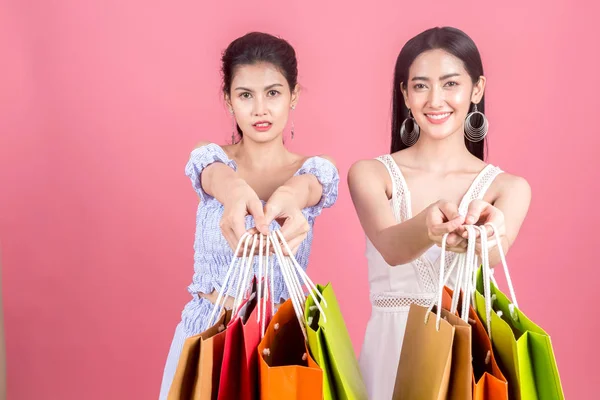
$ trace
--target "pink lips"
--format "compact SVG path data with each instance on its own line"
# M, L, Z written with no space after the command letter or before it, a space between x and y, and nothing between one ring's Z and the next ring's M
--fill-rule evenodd
M256 123L253 126L257 131L262 132L268 131L272 126L272 124L268 121L260 121ZM263 125L264 126L259 126L259 125Z

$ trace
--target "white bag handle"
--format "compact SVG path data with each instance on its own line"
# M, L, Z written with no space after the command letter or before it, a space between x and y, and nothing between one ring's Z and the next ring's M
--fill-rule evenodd
M235 270L235 266L240 259L235 256L237 255L243 242L247 247L250 237L249 233L244 233L241 237L239 241L231 261L224 280L220 291L216 300L212 311L209 317L209 326L213 326L216 322L217 312L220 312L220 310L225 304L226 300L226 296L223 294L227 292L230 283L230 279L232 275ZM238 279L242 278L238 275Z
M312 293L316 293L319 297L325 307L327 307L327 303L325 299L322 295L318 290L316 286L313 282L308 276L304 270L297 261L283 235L279 230L274 231L278 236L281 242L285 248L289 255L287 258L295 268L297 273L299 274L304 284ZM312 295L313 298L320 312L324 314L323 309L319 307L319 301ZM324 316L324 322L326 319Z
M291 273L291 269L288 262L284 256L279 242L275 233L272 233L272 243L278 262L281 272L297 318L299 322L303 335L307 341L307 333L303 321L303 312L302 308L303 300L303 294L298 291L298 286L294 281L293 273Z
M439 331L440 327L441 319L441 315L443 292L446 280L444 277L446 249L447 243L448 233L443 235L442 240L440 262L439 274L438 289L438 297L437 301L432 301L425 315L424 322L426 324L428 323L430 314L433 308L437 303L436 318L436 330ZM451 270L453 270L456 263L453 263Z
M480 232L482 263L482 269L484 289L484 296L486 317L486 321L488 336L492 338L491 320L492 306L491 286L492 274L489 262L489 251L487 241L487 232L486 227L482 226L477 228L481 231Z
M259 253L259 267L258 292L260 297L257 306L258 307L257 320L261 327L261 338L264 337L266 326L267 298L269 298L271 306L271 315L274 315L275 311L272 287L272 281L269 285L269 276L272 280L272 273L273 269L272 264L269 263L270 257L269 250L270 252L270 240L269 236L266 236L266 247L263 254L263 248L265 240L264 236L260 234ZM263 268L263 262L264 264L264 271Z
M510 292L512 305L518 308L518 305L514 288L510 275L507 264L501 241L500 234L499 236L499 231L496 226L492 223L487 223L486 225L490 226L493 230L498 249L500 256L503 269L507 282ZM511 307L511 312L515 312L514 311Z
M449 277L453 271L457 264L457 262L453 262L451 266L447 277L444 278L445 267L446 261L446 253L447 239L449 235L447 232L442 238L440 261L439 275L438 288L438 296L437 301L433 300L428 308L424 319L424 323L427 324L428 323L430 314L433 309L433 307L437 305L436 316L436 329L438 332L440 328L441 318L441 314L443 294L444 287ZM459 275L460 273L460 268L463 266L459 266Z
M440 266L438 300L430 305L424 322L427 322L434 305L438 305L436 320L436 327L439 331L441 319L441 308L443 291L455 269L458 265L456 287L455 285L450 312L456 313L458 306L458 302L461 290L464 294L460 316L464 321L469 322L469 306L475 303L476 277L478 265L478 257L476 253L477 229L481 233L480 237L482 249L488 249L482 252L481 258L484 284L484 295L486 307L486 314L488 332L491 338L491 323L492 301L490 282L494 281L491 269L489 265L489 253L486 227L469 225L465 227L468 233L468 239L467 251L456 256L449 269L448 274L444 277L446 258L446 250L448 234L444 235L442 241L442 253L440 257ZM504 254L500 245L501 257L513 299L513 304L515 299L514 292L506 264ZM497 228L490 224L496 235L496 239L500 244Z
M444 235L442 241L442 253L440 257L440 270L437 302L432 302L425 317L425 324L429 320L429 314L437 303L436 327L439 331L441 319L441 309L443 289L458 264L456 288L454 290L450 312L454 314L457 310L460 291L464 292L463 302L460 315L463 320L468 321L469 305L476 306L475 297L478 262L476 251L476 230L480 230L481 252L481 259L484 287L484 294L488 334L491 339L491 318L492 308L491 281L497 286L489 262L489 252L486 226L465 225L468 235L468 243L466 252L455 257L446 277L444 277L446 258L446 250L448 234ZM512 304L508 306L514 319L514 309L519 307L517 301L498 230L494 224L488 222L493 231L510 292Z
M303 284L310 290L310 294L314 301L316 306L323 315L324 320L326 323L326 316L324 310L320 306L320 300L327 309L327 302L311 279L308 276L304 270L297 261L287 242L280 231L278 230L273 233L276 233L289 255L290 256L285 257L293 271L295 269L298 275L293 275L297 280L299 275L302 280ZM318 300L315 296L315 293L319 298ZM303 287L299 283L299 288ZM304 300L307 297L303 295Z
M263 291L262 279L267 275L263 271L263 248L264 244L263 235L259 235L259 261L258 272L257 293L260 295L257 304L257 322L260 322L260 318L262 309L263 309L262 305L263 301L260 297L263 294L262 289ZM267 286L265 283L265 287ZM268 259L267 262L268 265Z
M271 305L271 315L274 315L275 309L273 295L273 265L269 261L269 247L270 241L268 235L266 238L266 248L263 255L264 235L259 234L255 234L250 255L247 261L246 268L246 277L238 294L238 305L234 312L234 316L240 308L242 300L248 297L246 294L249 288L249 279L252 275L253 269L252 269L255 253L255 245L258 239L259 250L258 261L259 266L258 277L257 290L256 294L257 298L257 322L261 329L261 338L263 337L266 329L267 312L266 311L268 297ZM267 280L270 275L271 285L268 284ZM265 266L263 271L263 261ZM263 285L263 278L265 281Z
M439 278L438 287L438 300L430 305L426 314L424 322L428 323L430 312L437 303L436 318L436 330L440 330L442 302L444 287L453 273L456 266L458 265L457 278L456 284L454 291L450 313L455 313L458 306L458 301L463 284L466 290L470 290L470 284L472 271L473 259L471 255L475 253L475 231L472 227L468 227L467 231L469 235L468 249L466 258L461 254L455 257L449 269L448 274L444 277L446 258L446 252L448 233L442 237L442 248L440 258ZM468 322L468 309L470 297L466 291L463 300L463 310L461 318Z
M233 308L232 315L237 315L240 307L244 299L247 298L250 277L252 276L253 268L254 255L256 247L257 239L257 234L252 235L252 244L251 249L249 254L247 254L247 246L245 246L242 261L242 268L240 268L241 279L238 280L238 284L235 298Z
M466 268L465 266L466 273L464 277L464 295L461 314L463 320L468 322L469 318L469 308L472 302L474 305L474 291L475 289L473 277L477 270L478 264L478 258L476 252L476 228L472 226L466 226L469 242L467 247L466 262Z
M306 296L303 292L301 279L306 287L310 289L310 294L321 314L322 318L326 321L326 315L323 309L320 305L321 300L326 308L327 306L326 301L313 282L304 271L295 258L289 246L280 231L276 230L271 234L272 238L271 242L274 248L278 263L281 269L285 284L294 307L295 313L306 339L307 337L303 320L304 312L304 304L306 300ZM290 256L284 256L280 243L281 242Z
M466 253L463 253L456 256L454 261L460 265L458 273L456 286L454 290L450 312L456 314L461 290L464 292L463 305L460 315L463 320L468 321L468 311L470 303L471 279L473 268L473 264L477 262L475 252L476 248L476 244L475 240L476 236L476 232L472 226L465 226L468 234L468 241ZM446 279L445 285L450 278L452 270L451 270Z
M487 232L484 226L477 226L469 225L465 227L468 233L467 252L458 256L464 261L465 267L465 274L461 282L464 286L464 294L461 314L461 318L468 322L469 306L471 304L475 305L476 276L478 265L478 258L476 252L476 231L480 230L481 249L488 249L487 238ZM488 335L491 337L491 321L492 303L490 283L492 276L489 264L489 251L481 251L482 255L481 259L484 284L484 294ZM453 299L453 306L456 307L454 304L454 296ZM455 291L456 298L457 292Z
M490 338L492 337L491 315L493 310L492 306L493 300L491 292L491 285L492 281L497 287L490 264L490 249L488 244L487 230L485 226L474 226L480 231L481 253L481 261L484 287L483 290L483 295L485 303L485 308L487 331ZM503 267L511 295L513 304L509 305L510 311L514 316L514 307L518 307L514 290L508 269L498 229L492 224L485 224L490 226L494 233ZM477 263L472 263L472 280L470 284L470 289L473 296L473 303L475 306L475 288ZM469 246L474 241L470 236L469 241ZM472 256L477 257L473 249ZM463 303L463 312L465 312L465 306ZM471 254L471 251L466 252Z

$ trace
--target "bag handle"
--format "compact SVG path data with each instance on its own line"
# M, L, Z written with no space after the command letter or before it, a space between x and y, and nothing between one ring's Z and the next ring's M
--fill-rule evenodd
M301 329L306 341L307 339L307 333L304 325L302 321L302 314L303 316L301 305L303 302L303 295L301 291L298 287L300 284L297 278L294 280L293 274L287 260L284 256L280 245L276 235L273 232L272 237L272 242L285 285L287 289L297 318L300 323Z
M327 302L314 283L308 276L295 257L283 235L279 230L277 230L273 233L278 236L279 240L275 240L278 246L280 241L281 242L289 255L284 258L287 260L291 270L298 273L293 275L297 280L301 279L304 284L310 291L311 296L315 302L315 304L324 317L323 317L326 322L326 316L324 310L319 306L321 301L327 309ZM297 286L301 289L302 285L300 284ZM318 300L315 296L315 293L319 298ZM303 294L304 299L307 298Z
M279 230L277 230L271 233L271 240L284 280L284 281L294 307L295 313L307 341L307 336L303 318L304 314L303 306L306 300L306 296L302 290L302 284L309 288L311 296L325 321L326 321L326 315L323 309L320 305L321 300L326 308L327 306L326 301L315 285L302 268L297 261L285 239ZM289 256L284 256L281 243L286 250Z
M475 253L476 249L476 244L475 240L476 236L476 232L472 226L466 226L466 228L468 235L467 249L465 253L462 253L456 256L454 261L460 265L457 278L457 283L453 294L452 303L450 311L453 313L457 312L461 289L463 291L464 295L462 307L460 315L463 320L468 321L468 312L470 303L472 287L472 278L475 267L474 266L477 262L477 257ZM446 285L451 275L452 271L449 271L449 273L444 284Z
M250 236L247 232L241 236L231 261L221 288L218 295L216 300L212 311L209 317L209 326L212 326L216 321L217 314L225 305L226 300L226 296L224 295L231 284L230 281L235 270L238 274L241 274L241 269L240 269L236 271L236 264L241 260L240 258L235 256L239 251L243 243L245 244L244 252L246 252ZM238 281L242 277L238 276Z
M444 277L446 262L446 252L448 233L444 234L442 238L442 248L440 258L439 279L437 296L438 294L437 302L432 302L428 309L423 323L428 323L430 314L437 303L436 318L436 331L440 329L443 292L444 288L457 265L458 265L457 277L457 281L452 300L451 312L454 313L458 307L458 301L463 284L469 291L469 283L471 279L473 260L472 256L475 252L475 243L474 239L476 234L474 228L469 226L467 230L469 237L467 255L466 259L461 255L455 257L449 269L448 274ZM469 297L465 296L463 300L463 312L461 318L468 322L468 311ZM464 312L465 302L467 306L466 313Z
M311 293L314 292L318 295L321 302L323 302L324 306L327 307L327 303L326 300L318 290L316 286L298 262L283 235L279 230L274 231L278 236L281 242L289 255L287 258L293 266L302 279L304 283L311 291ZM313 295L313 300L314 298L316 304L320 304L319 303ZM318 306L320 312L324 311Z
M247 252L247 246L245 246L242 261L242 265L240 269L240 275L241 279L238 280L238 283L235 297L232 314L236 316L244 299L249 298L249 281L253 271L253 263L257 240L257 235L252 235L252 245L249 255Z
M507 282L509 289L512 304L519 309L514 288L512 281L507 264L506 259L498 229L493 223L488 223L484 224L491 227L494 233L495 238L500 256L501 262L503 269ZM495 281L492 276L493 283L497 286ZM515 312L514 311L511 307L511 312ZM488 251L489 254L489 248Z
M257 321L261 327L261 338L264 337L266 326L267 298L268 298L271 306L271 315L274 315L275 309L272 289L273 285L273 263L270 263L270 237L268 236L260 235L259 252L259 268L258 291L259 295L263 298L259 298L258 305ZM263 253L264 242L266 242L266 246ZM269 285L269 277L272 279ZM264 272L263 269L263 262L264 264Z

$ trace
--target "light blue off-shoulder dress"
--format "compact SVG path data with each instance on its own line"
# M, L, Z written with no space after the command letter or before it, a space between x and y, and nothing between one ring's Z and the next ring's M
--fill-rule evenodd
M222 148L214 143L193 150L184 172L191 180L194 189L200 197L196 215L196 230L194 244L194 274L188 290L192 298L183 308L181 322L177 325L164 370L160 394L160 400L167 399L170 386L174 376L185 339L202 332L208 328L208 318L213 309L213 304L206 299L198 297L199 292L210 294L214 290L221 292L223 282L234 253L220 231L219 225L224 209L222 204L203 190L200 177L203 169L215 162L221 162L235 170L237 169L236 163L228 157ZM324 208L330 207L337 201L339 177L336 167L329 161L321 157L312 157L307 159L295 175L313 174L322 185L322 196L318 204L302 210L311 228L306 239L299 247L296 257L300 265L306 270L309 259L313 237L313 229L316 218ZM275 263L273 292L275 301L284 301L289 297L281 273ZM248 216L246 220L247 230L254 226L252 217ZM226 293L234 297L235 284ZM271 230L280 228L276 221L270 226ZM258 263L254 262L255 275L258 275Z

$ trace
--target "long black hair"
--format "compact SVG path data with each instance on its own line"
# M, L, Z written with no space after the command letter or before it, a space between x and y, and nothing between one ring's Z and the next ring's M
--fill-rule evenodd
M233 41L222 54L222 65L221 69L223 81L223 91L225 95L231 96L231 84L237 68L246 65L251 65L259 63L269 63L278 69L286 79L292 92L296 88L298 72L296 54L294 48L285 40L266 33L258 32L251 32ZM237 131L241 138L243 133L239 126L237 126Z
M391 152L393 153L408 148L401 140L400 130L402 123L408 116L408 110L404 101L401 84L407 84L410 67L416 58L422 53L430 50L439 49L443 50L463 61L464 66L475 85L483 74L483 67L479 51L471 38L459 29L448 27L436 27L423 32L409 40L401 50L396 62L394 76L392 113ZM486 140L474 143L465 138L465 144L470 153L482 160L485 158ZM478 111L485 113L485 95L477 106ZM474 119L473 123L478 124L483 121L478 121Z

